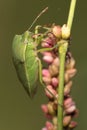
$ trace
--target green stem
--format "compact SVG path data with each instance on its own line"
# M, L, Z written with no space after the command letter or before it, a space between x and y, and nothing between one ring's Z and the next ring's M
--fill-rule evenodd
M66 40L66 42L61 44L58 51L59 52L60 62L59 78L58 95L58 103L62 105L63 105L64 95L64 80L65 66L65 59L68 46L68 42ZM76 0L71 0L71 3L69 13L67 24L67 25L70 29L71 32L71 30L73 20L75 7L76 3ZM63 130L63 106L62 108L59 104L58 106L58 130Z
M59 81L58 94L58 104L60 104L63 106L64 93L64 70L65 58L67 50L68 43L66 42L67 43L63 43L62 46L59 47L59 51L60 65L60 69L59 73L60 73L59 77ZM63 107L62 107L59 105L58 106L58 130L63 130Z
M75 13L76 0L71 0L70 8L68 17L67 24L67 25L70 29L71 32L72 22L73 24L74 11Z

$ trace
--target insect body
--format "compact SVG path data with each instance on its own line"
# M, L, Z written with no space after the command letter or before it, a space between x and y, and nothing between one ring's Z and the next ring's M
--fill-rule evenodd
M35 93L37 88L38 72L39 71L38 68L39 64L38 63L38 58L37 56L35 43L32 37L32 36L31 32L27 31L24 34L20 35L16 35L14 38L12 47L13 57L13 61L18 75L19 79L22 83L23 85L30 97L34 97L33 96Z
M49 51L50 51L56 47L50 48L41 49L37 50L37 46L40 42L42 38L42 37L43 36L39 37L39 41L38 39L33 39L33 36L31 32L27 31L24 34L20 35L16 35L14 38L12 46L12 54L13 60L17 73L19 79L23 85L29 96L32 97L34 96L38 85L37 84L39 80L40 82L45 89L47 89L48 92L55 98L55 97L44 85L42 79L42 65L40 59L39 59L37 54L40 52Z
M23 85L29 96L32 97L34 96L37 88L38 78L40 82L45 89L47 89L48 92L53 95L54 99L55 97L50 90L48 90L45 86L42 81L42 67L40 59L38 57L37 53L45 51L49 50L47 51L49 51L53 49L54 49L54 47L52 48L48 48L37 50L37 45L40 43L44 36L43 34L39 36L41 37L35 38L33 38L33 34L30 31L27 31L21 35L16 35L14 38L12 46L12 54L13 60L19 79ZM31 30L30 29L36 21L48 8L47 6L36 18L33 22L29 29L27 30ZM38 29L42 26L36 26L35 31L34 35L35 34L36 36L38 33ZM46 34L48 32L47 30Z

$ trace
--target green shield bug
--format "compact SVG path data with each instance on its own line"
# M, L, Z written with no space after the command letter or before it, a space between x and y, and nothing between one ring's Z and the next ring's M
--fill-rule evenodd
M36 85L38 78L38 58L36 52L36 48L34 44L31 43L34 43L33 38L32 40L31 35L29 31L26 31L25 33L21 35L17 35L14 37L12 49L13 53L13 61L18 75L19 79L22 83L25 89L31 98L33 96L36 90L37 84Z
M42 83L41 68L42 68L41 66L41 62L39 58L38 57L37 53L40 52L41 51L41 48L40 51L38 50L37 49L37 45L39 44L38 42L36 46L36 42L39 41L38 39L34 39L33 37L33 33L29 31L27 31L25 32L21 35L16 35L13 40L12 49L12 56L13 60L19 79L23 85L26 91L30 97L33 97L35 94L37 88L38 78L40 81L43 85L45 87L43 83ZM29 29L30 31L30 29L32 26L40 16L41 14L45 12L48 8L45 8L37 17L32 24ZM53 48L51 48L44 49L43 48L42 51L50 50ZM38 30L36 28L35 34L36 34ZM48 89L49 93L50 93L54 96L49 90ZM40 39L43 37L41 35Z

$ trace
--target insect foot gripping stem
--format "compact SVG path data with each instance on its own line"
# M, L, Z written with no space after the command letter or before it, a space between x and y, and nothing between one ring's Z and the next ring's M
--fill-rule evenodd
M43 64L42 68L42 80L44 83L47 89L45 89L45 93L49 100L47 104L42 104L41 107L44 113L47 118L52 120L52 123L48 121L47 120L45 127L41 129L43 130L56 130L58 129L57 112L58 98L58 94L57 90L59 85L59 74L60 60L59 55L58 48L55 48L52 50L49 49L52 48L57 45L56 44L60 43L62 44L61 40L62 41L68 41L69 43L70 35L66 35L66 37L62 32L62 27L58 25L54 25L54 27L52 26L51 30L43 39L41 43L42 49L47 50L43 52L42 53L42 58L45 63L46 63L45 68ZM76 107L75 103L70 95L72 84L71 78L75 75L77 70L75 68L75 61L73 57L72 56L71 52L67 53L69 52L67 50L66 57L67 57L65 61L65 71L64 88L64 103L59 105L61 105L61 108L63 104L63 112L64 110L63 119L63 128L68 130L69 129L73 129L77 124L76 122L72 121L72 118L77 115L78 112ZM53 98L53 96L54 94L56 98L57 96L57 100ZM68 58L68 54L70 54L70 58ZM45 48L49 48L48 50ZM52 92L53 94L53 95L51 94ZM48 92L50 91L51 93ZM64 29L64 26L63 27Z

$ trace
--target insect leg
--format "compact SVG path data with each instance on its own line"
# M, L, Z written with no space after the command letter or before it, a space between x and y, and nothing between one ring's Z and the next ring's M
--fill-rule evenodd
M39 29L42 29L40 28L47 30L45 34L46 34L51 31L51 28L42 26L41 25L37 25L35 28L35 34L38 34L39 33ZM44 34L43 33L43 35L44 35Z
M59 46L57 43L54 47L48 48L44 48L37 50L37 53L41 52L50 51L51 51Z
M51 29L46 27L40 26L42 25L37 25L35 28L35 37L34 35L35 39L35 44L36 42L38 46L41 42L43 38L47 33L48 35L48 32L50 32ZM42 29L40 28L47 30L47 31L45 31L44 35L43 33L39 33L39 29Z
M40 59L38 59L39 65L39 79L42 86L52 95L55 100L58 100L58 96L56 96L47 88L43 82L42 77L42 65ZM59 104L62 108L64 106L58 103L58 106Z
M55 97L55 96L44 84L42 80L42 65L40 59L38 59L39 65L39 78L40 82L45 89L55 98L53 99L57 99L57 97Z
M42 52L48 51L52 51L54 49L59 47L60 45L65 43L67 41L64 40L60 40L62 41L57 42L57 44L50 48L44 48L37 50L37 53Z

